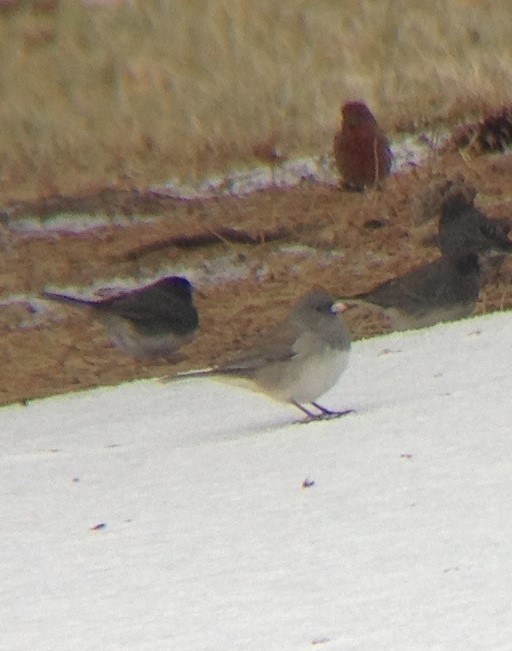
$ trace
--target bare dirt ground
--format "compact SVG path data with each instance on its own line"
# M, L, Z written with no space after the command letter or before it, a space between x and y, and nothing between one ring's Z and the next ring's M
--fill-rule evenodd
M105 330L83 310L62 308L62 319L28 327L20 327L31 306L5 305L0 312L2 344L0 371L0 405L101 385L114 384L136 378L159 376L213 363L250 344L256 334L285 315L291 303L317 283L339 297L363 290L438 256L433 240L438 216L421 226L416 225L428 209L433 179L455 177L459 172L478 190L477 205L492 217L512 217L512 158L504 154L477 156L471 159L456 152L442 154L415 172L389 178L383 189L356 194L325 186L303 184L300 188L257 192L247 197L184 201L162 198L152 193L112 187L80 197L59 196L2 207L11 215L2 235L0 300L13 295L37 295L48 285L88 287L100 278L141 278L169 263L193 267L228 254L248 265L250 272L247 279L198 288L196 299L202 322L200 334L184 351L188 358L172 368L168 363L140 364L109 344ZM147 214L165 216L164 220L111 225L79 234L44 233L30 238L14 235L11 227L21 216L32 215L43 218L65 211L114 215ZM477 313L512 307L512 261L506 261L500 268L490 270ZM353 309L346 317L355 339L387 331L387 322L361 309ZM299 244L314 248L314 254L282 254L282 247Z

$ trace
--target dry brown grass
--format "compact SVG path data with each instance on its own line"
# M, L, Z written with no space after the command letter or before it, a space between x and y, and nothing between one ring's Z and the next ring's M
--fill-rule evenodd
M417 0L279 0L214 0L134 0L93 8L71 0L48 2L32 0L0 15L0 123L0 197L8 198L84 188L89 185L123 181L143 185L176 176L195 176L252 160L254 147L273 136L287 153L329 150L340 103L349 98L365 98L388 131L447 123L477 112L485 105L499 105L512 99L512 27L509 1Z
M316 0L118 0L115 6L87 7L77 0L20 0L13 10L0 10L0 206L19 198L13 215L49 215L61 211L115 214L150 212L164 217L161 221L109 227L77 236L18 237L6 227L0 231L0 298L37 295L46 285L89 287L117 277L143 280L170 267L201 268L211 259L238 255L251 271L245 280L208 287L197 299L203 326L189 353L186 367L202 366L251 343L253 335L286 312L291 302L317 282L338 296L365 290L437 255L428 240L436 221L414 226L425 217L425 189L434 180L463 176L479 191L478 204L498 217L510 217L512 194L510 157L435 150L420 170L388 179L382 191L351 195L321 184L197 202L167 201L131 190L179 176L185 180L253 161L276 145L288 155L329 151L341 102L353 97L366 100L389 133L448 125L491 107L512 102L512 25L509 19L509 0ZM32 316L29 302L4 305L1 312L0 403L168 372L167 365L143 366L107 345L104 331L79 314L69 313L63 321L21 327ZM491 271L477 310L512 308L511 260ZM241 226L253 236L251 242L220 241L188 249L154 244L195 237L206 230L223 234ZM386 330L383 321L353 310L346 318L356 339ZM282 243L309 245L317 254L296 259L282 254ZM73 193L91 191L75 200L54 196L50 201L30 203L30 199L59 192ZM262 233L285 231L286 238L275 242L254 242ZM110 184L119 187L96 193L93 188Z
M0 306L0 405L17 400L201 367L217 362L251 344L259 331L280 319L299 296L318 283L338 297L362 291L438 256L433 237L437 227L435 215L418 227L414 208L434 179L465 176L468 184L478 189L477 204L490 216L509 219L512 212L512 180L508 155L482 155L468 161L457 152L439 152L436 158L410 174L390 176L381 191L351 194L332 187L312 184L290 189L275 189L238 198L233 196L209 200L183 201L157 199L150 210L163 219L144 222L138 220L119 226L114 222L82 234L42 232L36 237L12 237L12 245L0 249L0 299L27 298ZM122 351L108 346L105 330L80 311L63 308L58 322L31 311L29 300L48 286L75 292L112 286L111 280L122 279L126 288L170 272L197 271L197 302L202 324L200 334L183 352L189 356L179 367L159 362L147 366L136 362ZM499 267L486 267L487 282L476 312L512 308L512 260L508 259ZM345 315L354 340L390 330L382 316L356 308ZM235 242L221 239L184 248L174 243L199 232L225 232L225 226L256 236ZM215 282L211 277L211 263L226 264L227 259L242 265L248 275L232 282ZM125 192L100 195L107 213L120 214L127 208ZM258 240L258 234L274 230L277 225L284 233L283 239L267 242ZM46 201L24 206L24 213L48 216ZM90 198L84 201L82 212L95 212L97 205ZM61 198L61 207L52 199L53 212L66 211L67 198ZM166 241L167 246L149 246Z

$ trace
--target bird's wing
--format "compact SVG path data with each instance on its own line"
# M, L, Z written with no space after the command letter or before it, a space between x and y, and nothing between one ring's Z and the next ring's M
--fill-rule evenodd
M198 319L197 312L192 303L181 298L170 296L169 293L163 292L157 288L152 288L133 294L119 297L110 301L102 303L99 308L116 314L134 323L136 327L148 334L166 334L171 328L178 334L188 332L198 326Z
M93 300L80 298L58 293L44 290L42 294L45 298L56 301L66 303L77 305L84 307L95 307L97 304L97 302Z
M386 281L369 292L356 296L363 302L368 302L383 308L394 308L404 312L413 313L432 302L442 293L444 285L443 280L444 270L440 261L438 260L411 271L403 276Z
M300 334L297 328L293 323L288 321L282 324L282 325L264 333L259 341L253 346L219 367L219 371L227 374L231 373L255 371L269 363L287 361L299 354L295 348L295 344Z

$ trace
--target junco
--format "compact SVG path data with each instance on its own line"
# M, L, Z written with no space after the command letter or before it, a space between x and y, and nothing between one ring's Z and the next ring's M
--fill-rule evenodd
M342 299L348 305L363 305L384 313L395 330L403 330L426 327L442 322L456 320L470 315L479 297L481 270L477 253L469 253L457 257L441 256L438 260L421 266L399 277L391 279L379 285L371 291Z
M491 219L475 207L463 191L454 191L448 193L441 205L441 213L438 232L438 245L443 255L451 255L455 252L469 250L488 255L512 252L512 242L508 237L509 227L501 220Z
M457 173L451 179L442 174L435 174L424 186L414 193L410 200L410 208L414 225L420 225L439 218L442 204L449 194L459 193L463 195L468 202L472 204L477 194L476 188L466 181L465 177L461 174Z
M482 283L481 256L512 252L512 243L503 230L475 208L461 195L457 193L450 196L443 202L439 224L438 244L442 254L439 259L416 268L399 277L386 281L368 292L342 299L348 305L367 305L385 313L395 330L400 330L425 327L438 323L463 318L470 315L476 304Z
M375 118L367 106L361 102L348 102L341 107L342 125L335 135L333 149L336 164L342 177L344 186L348 189L361 191L368 186L372 186L386 178L390 173L393 158L390 148L388 139L379 127Z
M306 414L306 422L342 416L352 411L333 412L315 401L333 386L347 366L351 342L349 333L340 315L344 308L343 304L338 303L323 289L317 288L310 292L297 303L284 320L261 334L259 342L253 347L243 352L224 364L207 369L179 374L178 378L215 376L247 385L254 391L264 393L276 400L292 404ZM312 404L321 413L312 413L304 404Z
M47 291L42 294L49 299L89 307L106 327L113 341L136 359L147 360L162 357L173 359L179 348L193 339L199 327L199 317L192 298L193 287L187 279L179 276L164 277L153 284L110 298L95 301Z

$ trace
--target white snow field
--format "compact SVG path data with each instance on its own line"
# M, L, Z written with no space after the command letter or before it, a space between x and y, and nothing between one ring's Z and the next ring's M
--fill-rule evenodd
M164 384L155 380L135 382L6 407L0 410L1 447L0 648L7 650L56 650L317 651L511 650L512 646L512 317L506 312L419 331L393 334L354 344L348 371L321 402L329 407L357 411L338 420L299 425L300 411L207 378Z

